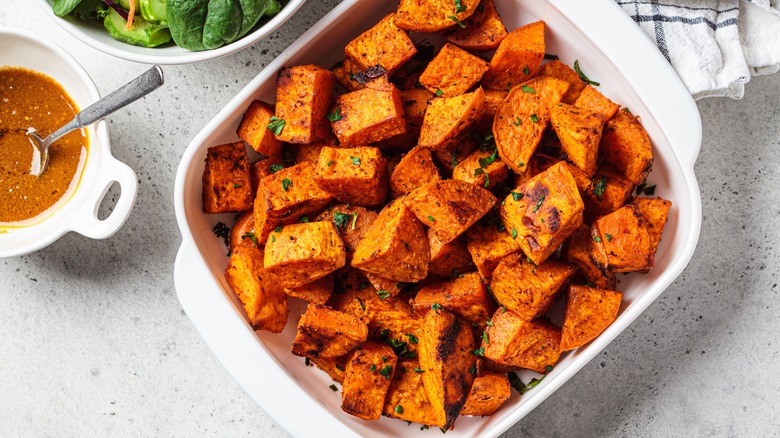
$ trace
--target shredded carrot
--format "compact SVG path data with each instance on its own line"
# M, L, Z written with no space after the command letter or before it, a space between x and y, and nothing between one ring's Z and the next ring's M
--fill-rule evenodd
M134 0L129 0L129 4L130 8L129 9L126 27L127 30L131 30L133 24L136 6L136 1Z

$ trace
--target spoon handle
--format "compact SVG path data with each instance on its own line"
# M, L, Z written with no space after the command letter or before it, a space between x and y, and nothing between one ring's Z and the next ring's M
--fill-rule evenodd
M159 87L163 84L164 80L162 69L156 65L138 77L83 110L70 122L51 134L45 139L45 143L52 143L72 130L87 126L102 119L116 111L137 100Z

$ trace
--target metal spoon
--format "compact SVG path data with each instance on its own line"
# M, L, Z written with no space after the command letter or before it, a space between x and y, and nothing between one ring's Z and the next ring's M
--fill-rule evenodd
M85 127L102 119L116 111L137 100L164 84L164 79L162 69L156 65L149 70L125 85L81 111L70 122L48 135L45 139L36 134L34 128L29 128L26 132L35 149L30 175L40 176L45 170L49 161L49 149L54 142L73 130Z

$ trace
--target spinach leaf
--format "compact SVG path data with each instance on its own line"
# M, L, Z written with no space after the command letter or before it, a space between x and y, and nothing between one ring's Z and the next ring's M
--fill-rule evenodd
M63 17L68 14L74 9L75 9L82 0L55 0L52 7L54 14L59 17Z

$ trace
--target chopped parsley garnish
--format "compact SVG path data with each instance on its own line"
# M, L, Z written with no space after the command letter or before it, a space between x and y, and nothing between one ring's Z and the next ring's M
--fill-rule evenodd
M453 168L457 166L459 163L458 157L458 153L457 149L454 149L451 154L451 165Z
M277 226L274 231L277 233L281 233L283 228L280 224L280 226Z
M476 168L474 172L474 176L484 175L485 180L484 183L484 187L487 188L489 187L489 175L485 172L483 168Z
M283 189L285 192L288 191L289 187L291 187L293 186L293 182L289 179L288 178L284 178L282 181L282 185Z
M233 184L233 188L238 188L242 187L241 184L235 183Z
M372 364L370 370L372 372L374 372L376 369L376 365L374 364Z
M597 199L600 201L605 191L607 186L606 178L607 177L602 175L600 179L597 181L592 190L593 194L596 195Z
M524 92L532 94L536 94L536 91L532 88L526 85L523 85L521 88L523 92Z
M481 168L485 169L488 165L492 164L498 157L498 152L496 148L490 156L484 158L480 158L479 157L478 162Z
M521 161L518 164L519 167L521 167L525 166L525 162Z
M270 119L270 123L267 125L267 129L274 133L276 135L280 135L285 125L285 120L272 116Z
M369 287L369 283L363 282L358 285L358 290L363 290Z
M337 392L338 390L337 386L335 384L331 384L329 387L332 391Z
M335 363L335 368L340 371L345 371L345 368L337 363L336 365Z
M356 226L356 222L358 215L358 213L356 212L352 214L352 218L351 229L354 230Z
M387 379L391 378L390 377L390 375L392 371L392 366L390 365L385 365L378 373Z
M298 221L298 223L306 223L310 222L310 218L309 220L308 216L302 216Z
M363 311L366 311L366 308L364 302L358 297L356 297L356 298L360 305Z
M359 157L350 156L349 158L351 159L352 164L357 165L361 165L361 162Z
M332 160L330 162L329 160L326 164L327 167L329 167L333 165L334 164L336 163Z
M241 238L242 240L248 238L252 240L256 245L257 243L256 235L252 232L247 232L241 236Z
M605 237L609 243L610 242L611 242L613 238L613 236L611 234L607 233L605 233Z
M600 83L592 80L587 77L582 71L579 65L578 60L575 60L574 64L574 68L575 72L579 75L580 79L587 84L592 85L598 86L601 84Z
M345 231L347 226L352 218L354 214L348 214L336 212L333 217L333 221L335 226L342 231Z
M593 237L593 240L596 242L602 242L602 240L600 236L597 235Z
M229 239L230 232L230 228L226 226L222 221L216 223L212 229L212 232L218 237L223 239L226 247L230 248ZM228 251L228 255L230 255L230 251Z
M483 335L482 337L486 345L490 344L489 343L489 339L488 335L486 331L483 331Z
M545 195L542 195L535 207L534 206L533 212L536 213L540 207L543 202L545 198Z
M406 335L408 338L410 343L415 344L419 343L418 342L418 338L413 334L406 334Z
M516 192L511 192L512 197L514 201L518 201L523 198L524 194Z
M513 239L516 238L518 234L514 226L513 228L512 226L511 231L511 235Z
M435 218L433 216L429 215L427 217L431 222L435 222Z
M414 368L414 371L418 373L423 373L426 372L422 369L418 368Z
M530 115L530 120L535 123L538 123L539 120L537 115L535 113Z
M435 92L435 95L438 97L442 95L443 93L443 91L439 88L437 88Z
M271 242L274 243L275 243L275 236L273 235L271 235Z
M478 349L473 351L473 354L476 356L484 356L484 347L482 347Z
M438 310L437 311L442 309L443 308L439 303L435 303L430 307L434 310Z
M586 283L585 281L585 286L591 287L594 288L597 286L595 284L589 281L587 281Z
M462 4L462 0L454 0L455 5L456 9L456 14L459 13L461 13L467 10L467 7L463 5Z
M276 172L281 170L284 169L284 165L282 164L273 164L269 166L269 171L272 173L276 173Z
M655 194L656 185L650 186L648 187L644 181L643 183L639 184L636 189L636 194L639 195L643 194L651 196Z
M380 299L385 299L389 297L390 296L390 292L386 290L382 289L381 289L377 291L377 293Z
M448 16L448 18L449 18L455 22L458 26L462 28L466 28L467 26L459 20L456 16L452 15Z
M338 121L342 119L341 112L341 106L337 107L333 113L328 113L327 116L328 120L332 122Z
M471 374L475 374L476 372L476 365L471 365L469 369L469 373Z
M524 66L523 70L522 70L525 75L528 76L530 75L530 72L527 64L526 66Z
M520 126L521 124L521 119L518 117L516 117L514 121L511 123L515 126Z
M491 321L493 320L489 318L486 322L486 326L491 327L496 325Z
M402 406L400 405L396 405L394 409L394 411L398 414L403 414L404 410Z
M509 372L507 375L511 387L517 391L518 393L523 394L524 392L525 385L519 377L513 372Z

